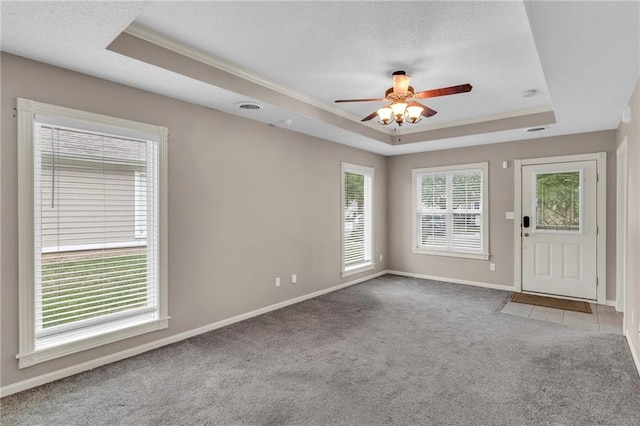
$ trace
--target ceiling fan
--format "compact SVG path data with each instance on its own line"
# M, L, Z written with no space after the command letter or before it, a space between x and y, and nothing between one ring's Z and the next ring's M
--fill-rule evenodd
M387 125L393 121L400 126L406 121L413 124L419 122L423 116L428 117L435 115L436 111L414 100L424 99L467 92L471 91L472 87L470 84L466 84L418 92L415 92L413 87L409 85L410 78L405 71L397 71L392 74L393 80L393 86L386 90L384 98L352 99L340 100L336 100L337 103L350 102L364 102L389 101L390 104L379 109L362 119L361 121L368 121L378 116L380 124Z

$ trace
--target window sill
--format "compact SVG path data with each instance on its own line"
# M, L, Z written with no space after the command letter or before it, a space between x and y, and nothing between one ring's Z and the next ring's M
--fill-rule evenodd
M434 250L419 248L413 248L413 254L422 254L440 256L462 258L476 259L483 260L489 260L490 256L489 254L481 253L475 253L457 252L441 250Z
M104 325L100 328L100 335L97 331L78 334L72 337L72 333L67 333L71 336L68 339L63 337L64 341L60 344L60 339L44 338L40 338L36 348L33 352L27 353L23 353L16 355L18 362L18 367L21 369L54 359L136 336L147 333L167 328L169 317L159 319L150 319L143 322L139 321L133 324L129 321L116 324Z
M346 277L358 274L366 271L375 269L375 263L371 263L363 264L352 267L342 272L342 277Z

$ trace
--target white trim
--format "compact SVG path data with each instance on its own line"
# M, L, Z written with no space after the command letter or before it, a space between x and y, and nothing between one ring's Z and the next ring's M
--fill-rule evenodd
M616 300L607 299L605 303L606 307L607 306L615 307L616 305Z
M18 167L18 197L19 238L18 242L19 248L19 319L18 323L19 331L19 352L31 352L35 346L35 289L33 284L35 280L34 260L35 246L34 228L35 224L34 203L34 128L33 123L35 111L32 110L34 105L33 101L17 98Z
M484 172L484 167L488 167L488 162L481 162L477 163L472 163L458 164L439 166L432 167L416 168L411 170L421 174L436 174L442 172L447 172L463 170L476 169L483 169Z
M390 270L385 270L380 272L308 294L291 299L207 325L158 340L85 362L8 385L0 388L0 398L4 397L105 365L125 359L164 346L174 343L233 324L260 315L270 312L326 294L369 280L388 274L467 285L499 290L513 291L513 287L489 283L480 282ZM636 366L640 374L640 364L634 350L627 331L624 331Z
M342 278L354 275L371 270L375 269L375 263L369 263L367 264L361 265L354 267L353 267L342 272Z
M42 248L41 252L44 254L51 253L75 251L81 251L94 250L118 248L124 248L143 247L147 245L145 241L131 241L127 242L98 243L92 244L82 244L61 246L51 247Z
M638 352L636 348L634 346L629 332L630 331L625 329L624 332L632 357L633 360L638 373L640 376L640 360L638 357Z
M489 223L489 162L481 162L479 163L473 163L412 169L412 194L411 201L412 205L410 211L412 215L411 221L412 225L412 253L419 254L443 256L487 260L490 258ZM418 228L417 205L419 200L417 179L419 174L430 174L447 173L463 170L474 170L477 169L481 170L482 190L482 253L474 252L456 251L446 248L441 249L420 247L418 244ZM447 233L451 232L448 223L447 228ZM446 209L443 213L447 213Z
M145 135L154 136L158 136L160 126L144 123L116 117L59 106L39 102L28 99L21 98L17 98L18 110L30 111L34 114L41 114L49 116L61 117L70 120L88 122L99 125L105 126L112 129L122 127L130 130L142 132Z
M452 251L429 249L425 249L414 247L412 247L412 252L415 254L424 254L428 255L441 256L463 258L486 260L490 258L490 254L473 253L469 253L458 251Z
M82 351L94 348L143 334L167 328L169 317L164 319L154 320L144 323L140 323L130 326L122 327L108 333L104 333L65 344L53 346L42 349L37 349L29 353L21 353L17 355L19 369L30 367L37 364Z
M617 168L616 196L617 201L616 212L617 210L616 226L616 311L620 312L624 312L625 303L627 259L626 257L627 249L627 227L628 213L627 209L628 179L628 164L627 137L626 135L616 152Z
M606 206L606 152L549 157L514 160L514 211L515 215L514 226L514 292L522 292L522 263L521 240L522 196L522 166L583 161L596 161L598 179L596 184L597 198L597 222L598 232L596 237L597 253L597 278L598 282L596 303L603 305L607 303L606 294Z
M603 153L606 159L606 152L599 152L597 153L575 154L571 155L547 157L524 159L517 160L523 165L536 165L556 163L571 163L581 161L600 160Z
M514 162L514 216L514 230L513 234L514 242L514 292L522 292L522 263L521 244L522 232L521 228L522 206L522 160L516 159Z
M423 279L427 279L437 281L448 283L460 284L473 286L492 289L509 291L513 291L513 287L509 286L502 285L468 280L459 279L447 277L441 277L437 276L413 273L399 271L389 270L385 272L389 274L410 277Z
M0 398L76 374L118 361L167 345L174 343L248 319L260 315L273 311L329 293L387 274L389 271L382 271L374 274L291 299L271 305L210 324L138 346L62 369L5 386L0 389Z
M606 242L607 238L606 219L606 209L607 205L606 196L606 152L601 152L594 155L597 161L597 169L598 177L596 186L597 188L597 225L598 229L597 240L597 277L598 281L597 296L597 302L600 304L606 304L606 296L607 282L606 278L607 258Z

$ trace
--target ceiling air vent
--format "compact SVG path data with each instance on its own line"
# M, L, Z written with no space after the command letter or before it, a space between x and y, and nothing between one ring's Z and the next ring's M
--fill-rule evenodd
M244 101L236 104L238 108L244 111L257 111L259 110L263 107L257 103Z
M545 127L537 127L535 128L531 128L527 129L527 132L536 132L540 131L545 130Z

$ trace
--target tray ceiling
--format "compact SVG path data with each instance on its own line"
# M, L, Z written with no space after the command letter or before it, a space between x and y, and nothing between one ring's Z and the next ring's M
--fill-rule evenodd
M215 2L2 2L2 47L3 51L137 87L274 125L388 155L616 128L639 73L639 4L634 2L256 2ZM335 104L337 98L381 97L390 85L392 71L407 70L417 91L465 83L473 84L473 92L423 101L439 113L418 123L397 128L358 121L385 103ZM258 112L247 112L236 108L239 101L255 101L264 107ZM528 133L525 129L535 126L548 127L544 132ZM536 97L522 97L523 90L536 89Z

